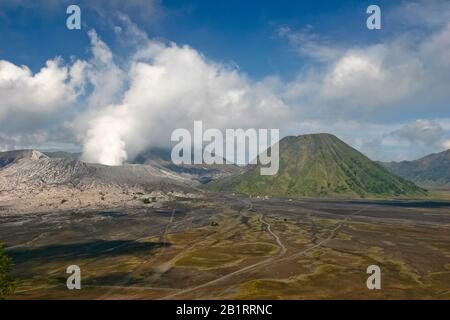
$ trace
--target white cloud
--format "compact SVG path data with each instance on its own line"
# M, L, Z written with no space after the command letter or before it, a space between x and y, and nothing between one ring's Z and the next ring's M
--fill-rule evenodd
M329 44L316 33L315 34L312 25L308 25L300 31L294 31L290 28L286 26L280 27L278 30L278 36L283 39L287 39L290 45L301 55L313 58L325 62L337 59L342 53L342 48L330 46Z
M171 131L177 128L191 128L195 120L202 120L206 126L219 128L244 127L268 127L277 126L287 119L288 107L263 83L253 83L237 70L208 60L198 52L189 46L180 46L150 40L132 55L132 60L127 64L129 68L121 73L124 77L121 82L127 85L117 103L108 104L94 103L88 117L84 114L83 119L91 118L88 122L87 135L83 138L84 144L83 158L87 161L109 164L121 164L124 160L132 158L149 146L160 145L169 146ZM107 97L117 95L108 91ZM96 101L101 102L103 94ZM101 53L110 58L111 54ZM96 46L98 38L92 45Z
M58 59L48 60L45 67L41 69L38 73L34 74L25 66L17 66L7 61L0 60L0 95L2 98L0 113L0 120L6 117L9 113L24 110L35 113L52 111L75 99L77 91L75 86L80 84L81 79L79 65L76 66L77 70L73 70L73 74L75 75L74 82L70 83L70 70L66 67L61 65Z
M33 142L33 138L36 142L41 141L39 132L47 128L56 122L60 125L61 119L69 110L83 88L84 81L83 77L84 71L83 63L79 61L74 62L72 66L65 66L60 59L56 58L47 61L45 67L33 74L27 66L18 66L10 62L1 60L0 65L0 133L4 142L3 145L10 145L12 141L17 141L16 148Z
M296 81L286 84L283 96L293 105L297 105L302 111L302 117L353 119L379 121L390 116L401 116L406 112L415 113L422 117L421 113L425 114L434 111L438 113L447 113L445 102L450 101L450 92L446 89L450 84L448 77L450 69L446 67L445 61L450 62L450 57L444 54L448 48L432 46L437 51L425 50L429 44L428 40L423 39L419 46L411 47L411 43L403 39L395 39L388 42L369 46L362 48L349 48L336 60L325 62L321 68L307 74L300 74ZM437 65L432 62L436 55L443 60ZM429 92L435 93L430 96Z
M304 118L317 119L330 117L334 119L380 122L394 118L401 119L407 114L413 114L419 118L448 116L448 104L450 100L450 40L450 24L447 18L450 7L449 2L439 1L420 1L411 3L401 3L394 11L398 13L397 18L389 14L390 22L402 23L401 34L396 34L376 43L356 46L330 42L313 32L313 27L308 26L300 31L294 31L288 27L278 28L278 34L289 42L300 55L313 58L316 63L305 71L300 71L296 80L292 81L277 89L285 100L302 111L298 113ZM412 24L411 16L434 27L432 29L404 31L404 27Z
M424 120L417 120L414 122L406 125L396 131L392 133L400 138L408 140L412 144L421 144L425 146L431 146L439 143L442 138L443 130L440 124L434 121Z

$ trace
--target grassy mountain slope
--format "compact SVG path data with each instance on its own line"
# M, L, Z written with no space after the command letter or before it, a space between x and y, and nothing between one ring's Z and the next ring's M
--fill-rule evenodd
M249 195L264 195L293 197L298 196L343 196L347 197L421 195L427 192L414 184L390 173L380 165L374 162L333 135L327 134L312 134L295 137L286 137L280 141L280 167L278 173L272 176L261 176L259 165L251 166L246 173L240 176L236 176L222 183L218 188L222 190L230 190Z

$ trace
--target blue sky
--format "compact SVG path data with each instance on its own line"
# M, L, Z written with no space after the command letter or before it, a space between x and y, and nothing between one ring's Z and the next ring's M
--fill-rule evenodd
M187 127L195 120L203 120L211 127L247 127L280 128L283 135L322 132L334 133L373 158L384 160L411 159L450 148L450 5L448 1L188 1L55 1L5 0L0 6L0 99L0 149L28 148L82 150L89 160L98 162L112 153L114 157L129 159L147 147L164 144L174 127ZM66 8L71 3L79 4L82 14L82 30L66 29ZM366 8L371 4L378 4L382 13L382 30L368 30Z
M280 4L276 1L234 1L218 0L177 1L160 1L156 4L130 6L123 9L139 27L151 36L192 46L214 60L238 64L249 76L257 78L274 74L284 77L293 77L296 69L306 62L292 50L287 43L276 36L277 29L282 26L289 26L298 30L308 25L313 26L315 32L322 34L343 45L352 44L372 43L391 31L387 28L372 33L365 26L366 15L365 10L372 1L286 1ZM90 1L69 2L65 1L37 1L37 4L17 5L21 1L7 1L2 7L0 30L3 39L8 45L1 48L0 57L21 64L26 64L36 71L44 64L48 57L61 56L67 60L71 56L84 57L88 56L89 39L86 32L88 28L95 28L114 49L114 35L111 24L115 14L123 8L113 5L109 8L105 1L101 9L87 5ZM78 3L82 9L86 6L87 10L82 10L84 31L75 32L65 29L66 16L65 11L69 3ZM386 9L392 7L393 1L378 1Z

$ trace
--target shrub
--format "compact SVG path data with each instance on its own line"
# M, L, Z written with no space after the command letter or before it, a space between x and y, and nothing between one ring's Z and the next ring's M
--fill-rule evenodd
M0 244L0 300L5 298L9 294L13 293L15 286L15 282L10 274L12 267L12 263L11 258L7 256L5 252L2 244Z

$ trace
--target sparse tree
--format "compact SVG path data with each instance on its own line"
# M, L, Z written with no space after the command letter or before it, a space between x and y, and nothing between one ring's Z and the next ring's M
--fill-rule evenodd
M3 245L0 242L0 300L4 299L5 297L13 292L15 288L15 282L10 274L12 267L12 262L9 256L6 255Z

